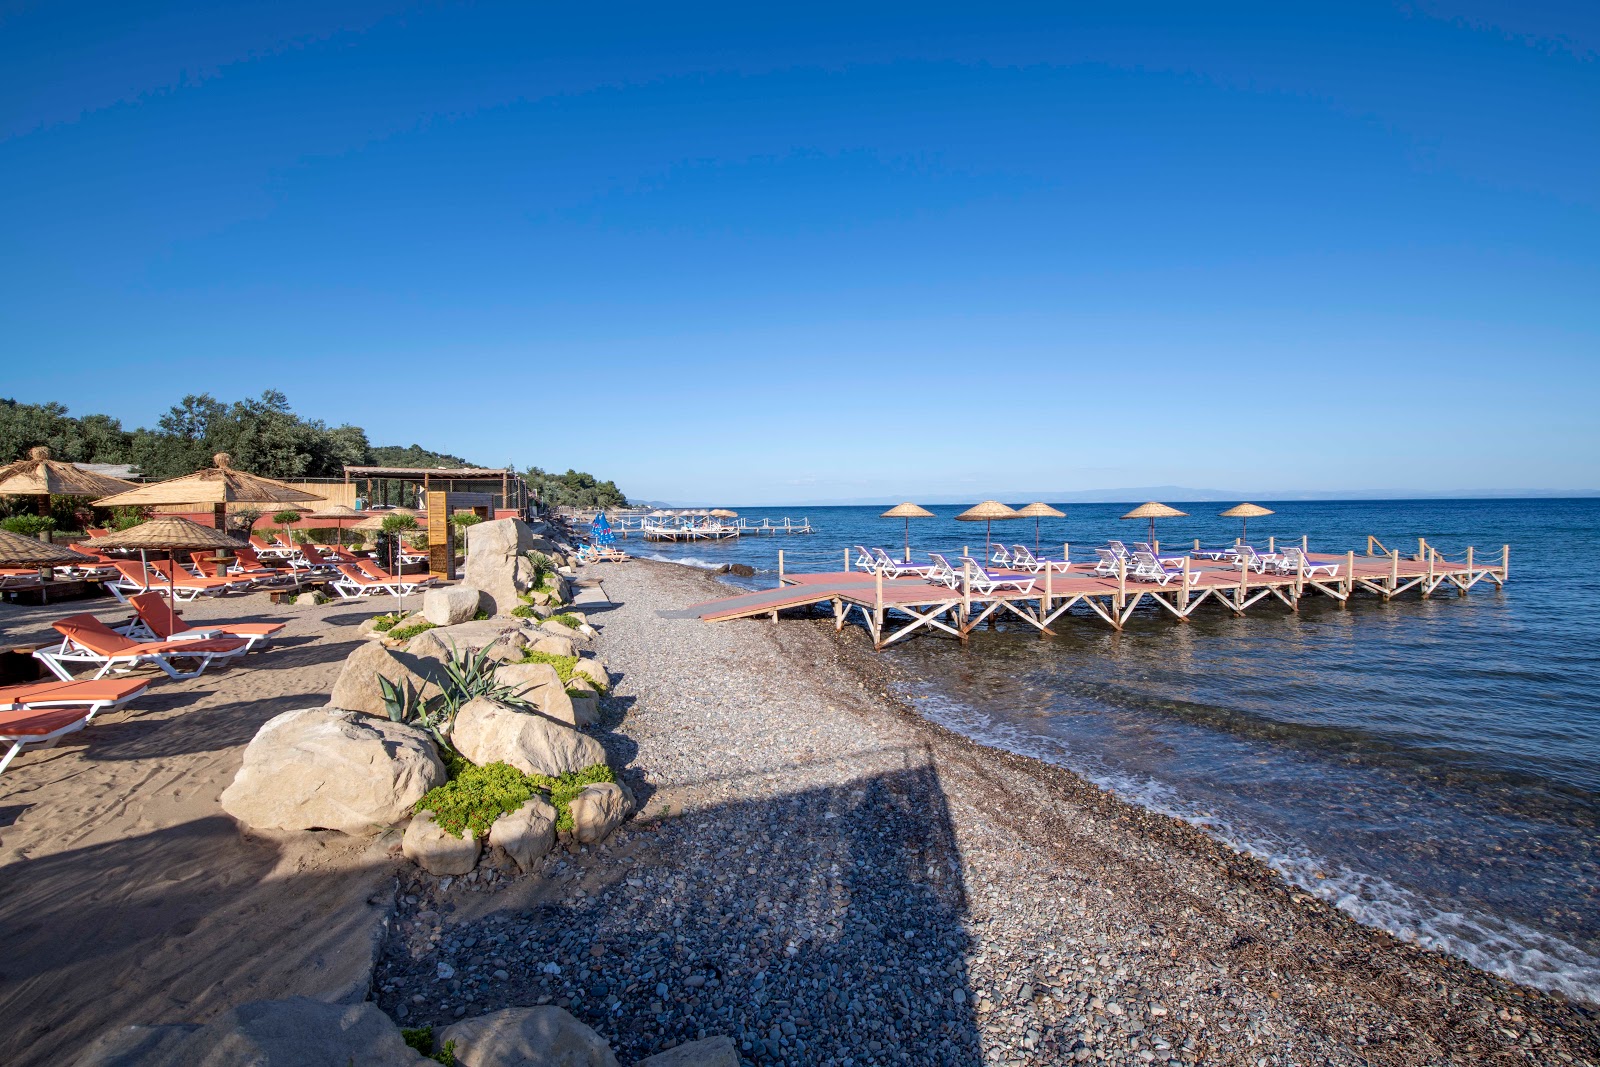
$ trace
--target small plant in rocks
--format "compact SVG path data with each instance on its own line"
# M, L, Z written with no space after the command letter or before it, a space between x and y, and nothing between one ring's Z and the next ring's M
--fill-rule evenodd
M571 629L579 629L583 624L583 620L577 616L570 613L560 613L549 616L546 621L550 622L554 622Z
M521 618L527 618L536 617L537 613L531 603L523 603L512 609L510 614L514 617Z
M563 656L529 649L524 655L522 662L527 663L541 663L550 665L556 670L558 677L564 686L570 683L578 660L578 656Z
M392 640L403 642L424 632L435 627L434 623L425 620L421 620L410 624L388 630L389 636Z
M439 1052L432 1052L434 1042L433 1027L429 1025L415 1028L402 1028L401 1033L404 1044L446 1067L455 1067L456 1063L455 1053L456 1041L447 1041Z
M573 824L569 804L586 786L599 782L615 782L615 774L608 765L600 764L558 776L525 773L501 761L479 767L456 755L449 760L451 780L429 791L416 803L414 811L432 811L436 823L447 833L460 838L468 828L479 838L486 835L496 819L518 809L537 793L544 793L557 813L556 830L571 831Z
M390 613L376 617L373 629L380 633L388 633L407 617L400 613Z

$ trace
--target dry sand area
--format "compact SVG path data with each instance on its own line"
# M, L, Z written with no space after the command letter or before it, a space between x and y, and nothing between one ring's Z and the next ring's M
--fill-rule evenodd
M384 853L389 841L361 841L334 833L306 834L281 845L243 838L217 801L239 767L244 747L263 721L286 710L325 704L342 660L357 643L356 625L384 606L275 607L261 594L182 606L186 619L287 620L291 625L267 648L187 682L160 678L130 705L104 713L51 750L25 750L0 779L0 1014L9 1022L4 1062L64 1062L101 1031L120 1024L196 1021L243 1001L301 994L360 1001L367 993L371 961L392 896L394 864ZM0 605L0 645L48 641L50 619L89 609L110 622L127 616L111 599L35 607Z

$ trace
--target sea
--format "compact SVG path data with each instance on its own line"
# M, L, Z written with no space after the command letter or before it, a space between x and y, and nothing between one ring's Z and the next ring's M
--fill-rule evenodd
M1600 498L1258 502L1276 513L1249 522L1250 542L1307 540L1313 552L1367 552L1369 535L1408 555L1423 537L1446 558L1459 558L1471 544L1481 559L1510 545L1510 581L1502 591L1486 580L1462 598L1447 586L1429 600L1360 598L1346 611L1324 596L1307 596L1296 615L1274 601L1257 604L1242 620L1207 604L1184 625L1157 608L1141 609L1120 634L1088 615L1060 619L1051 638L1021 627L976 631L968 644L920 636L883 652L911 680L902 695L928 718L985 744L1061 765L1126 799L1190 823L1366 924L1527 985L1595 1005L1600 999ZM904 551L905 521L878 517L885 506L738 509L745 520L809 520L814 534L672 544L618 542L632 554L699 567L746 563L756 576L723 580L752 589L775 586L780 549L788 570L839 570L847 547L859 543ZM1132 504L1070 504L1063 517L995 522L993 538L1087 561L1107 539L1144 540L1148 524L1119 518ZM1157 521L1162 550L1228 542L1241 534L1240 522L1218 516L1227 504L1168 501L1188 516ZM960 506L930 506L936 517L910 520L912 555L984 548L985 524L955 521Z

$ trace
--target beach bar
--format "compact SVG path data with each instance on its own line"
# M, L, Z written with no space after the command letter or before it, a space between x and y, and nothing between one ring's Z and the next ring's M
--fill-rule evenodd
M855 613L865 625L878 651L922 632L938 631L965 641L973 629L1001 618L1016 618L1042 635L1053 635L1052 626L1072 613L1122 631L1137 609L1148 602L1183 623L1208 604L1239 617L1263 602L1297 612L1304 596L1328 596L1343 609L1360 596L1386 601L1413 592L1425 599L1448 587L1462 597L1484 580L1502 588L1509 575L1510 545L1486 556L1469 547L1460 558L1447 558L1421 538L1416 554L1404 557L1369 535L1365 553L1323 554L1301 550L1294 572L1268 570L1186 554L1166 582L1135 581L1125 558L1108 574L1103 564L1073 563L1063 571L1046 567L1038 572L989 567L977 574L972 561L964 562L954 585L854 569L846 551L842 572L785 573L780 552L780 586L696 605L690 610L707 623L766 615L776 620L779 610L829 605L838 631ZM991 578L1005 579L1007 584L993 585Z

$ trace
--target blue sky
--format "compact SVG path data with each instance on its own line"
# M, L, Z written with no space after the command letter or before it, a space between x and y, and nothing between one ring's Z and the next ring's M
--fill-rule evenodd
M961 6L380 4L21 5L0 3L0 393L149 424L184 391L228 399L280 387L302 414L366 426L376 443L420 443L485 462L586 468L639 497L748 504L1065 491L1158 484L1262 490L1600 488L1600 14L1579 4Z

